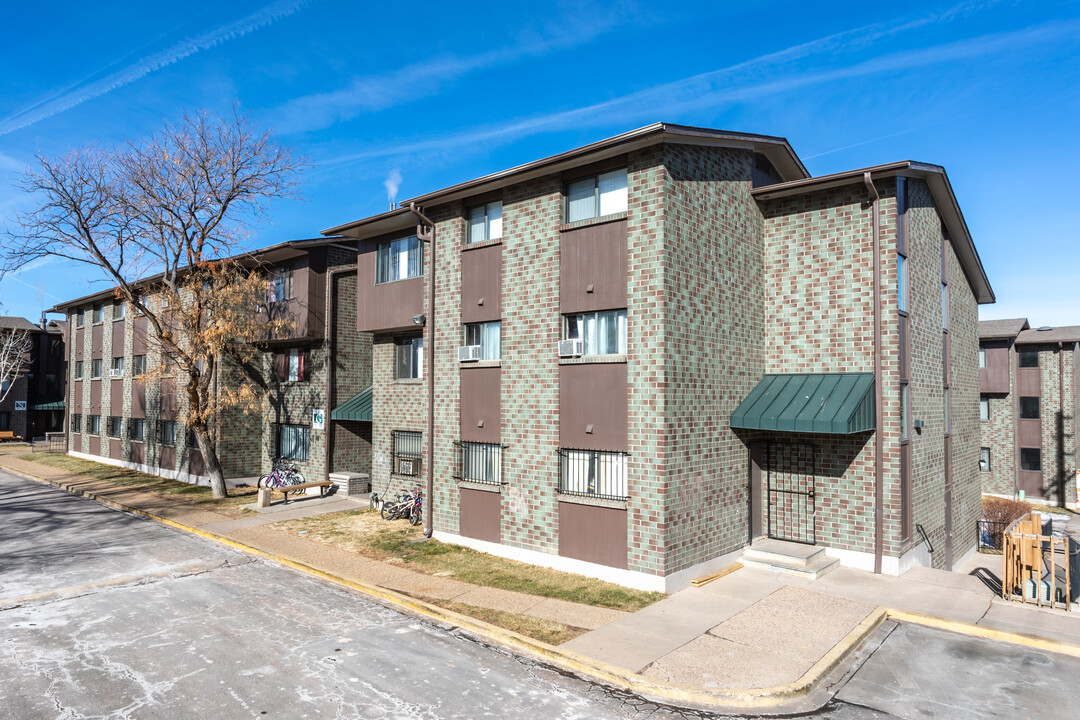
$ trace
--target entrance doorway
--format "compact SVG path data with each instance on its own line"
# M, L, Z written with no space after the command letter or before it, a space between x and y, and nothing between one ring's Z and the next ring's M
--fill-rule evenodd
M816 465L815 446L808 444L770 442L767 447L766 487L767 530L769 538L812 545L816 543L815 477Z

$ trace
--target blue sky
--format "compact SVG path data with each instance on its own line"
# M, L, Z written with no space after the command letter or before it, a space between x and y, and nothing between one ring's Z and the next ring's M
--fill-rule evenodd
M181 5L131 2L18 4L6 7L0 45L0 224L29 203L13 185L37 152L50 155L90 143L111 144L138 137L186 110L228 111L233 102L310 159L312 166L302 177L302 199L276 203L248 244L257 246L317 235L319 230L387 209L395 179L400 200L659 121L786 136L814 176L908 158L945 165L999 301L980 310L983 319L1026 316L1036 325L1080 324L1080 137L1080 2L774 2L649 4L643 3L412 3L405 8L332 0L189 2ZM101 276L57 260L37 264L0 281L4 312L34 318L53 303L106 288Z

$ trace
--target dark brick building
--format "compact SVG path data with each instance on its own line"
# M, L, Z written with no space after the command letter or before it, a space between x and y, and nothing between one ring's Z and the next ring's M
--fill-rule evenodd
M32 343L27 369L13 382L13 386L0 406L0 430L10 430L17 436L26 439L42 438L49 432L62 432L64 428L64 394L66 366L64 333L61 325L55 322L45 322L39 326L21 317L0 317L0 332L25 331L31 335Z

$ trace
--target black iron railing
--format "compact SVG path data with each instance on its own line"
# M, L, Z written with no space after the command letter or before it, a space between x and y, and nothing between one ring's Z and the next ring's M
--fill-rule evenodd
M502 485L502 458L504 445L493 443L483 443L459 441L454 443L458 450L456 479L472 482L496 485Z
M570 449L564 448L559 450L561 471L559 491L561 494L622 501L628 498L627 466L628 453L619 452Z
M982 520L976 520L977 548L979 552L995 554L1003 554L1004 544L1003 536L1010 523L998 521Z

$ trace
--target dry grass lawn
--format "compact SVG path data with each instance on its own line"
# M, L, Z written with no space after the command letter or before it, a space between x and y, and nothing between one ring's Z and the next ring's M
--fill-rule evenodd
M252 503L257 495L257 488L238 488L229 490L229 497L222 499L213 498L209 487L190 484L66 455L38 453L22 455L21 459L101 480L119 487L129 487L164 497L202 509L240 512L239 505Z
M455 602L435 599L425 599L430 603L453 611L555 646L560 645L589 631L553 621Z
M421 528L410 526L406 520L385 521L374 510L356 510L282 522L272 527L292 532L306 531L307 538L375 559L403 565L415 571L449 577L468 583L579 603L628 611L636 611L663 598L664 593L639 591L577 575L508 560L460 546L422 539Z

